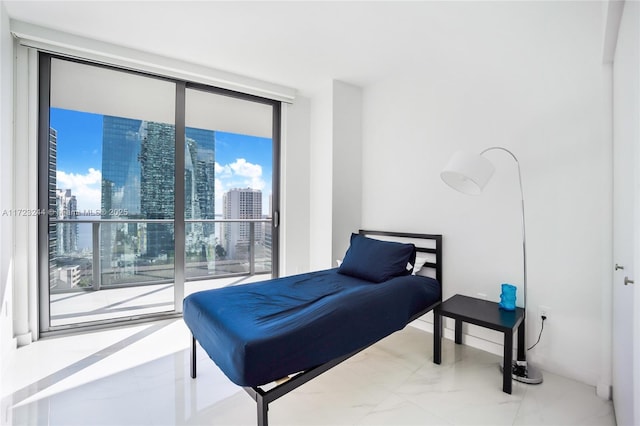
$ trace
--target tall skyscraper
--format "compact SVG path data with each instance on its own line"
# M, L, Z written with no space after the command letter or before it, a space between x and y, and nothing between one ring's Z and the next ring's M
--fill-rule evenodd
M77 219L77 199L70 189L57 189L57 131L50 127L49 132L48 167L48 212L49 223L48 227L49 243L49 285L51 289L76 287L80 283L83 266L85 270L90 269L77 257L78 247L78 223L55 223L56 218L68 220Z
M57 241L57 224L51 221L52 215L54 218L57 211L57 131L51 127L49 130L48 183L48 202L49 220L48 230L49 242L49 247L48 251L49 257L49 273L50 289L57 285L56 271Z
M185 219L215 219L215 132L210 130L186 128L185 157ZM186 225L186 250L191 260L197 259L201 261L212 261L215 257L215 223L193 222Z
M117 117L103 116L102 208L107 213L102 218L110 218L109 212L115 210L127 211L125 217L139 219L175 219L175 125ZM185 218L190 219L214 219L215 163L215 140L213 131L187 128L185 152ZM145 223L128 226L104 224L102 228L102 265L116 264L125 254L133 252L146 258L170 257L174 251L174 229L171 223ZM210 225L199 224L189 241L200 241ZM131 249L127 248L134 241L137 246Z
M235 188L230 190L223 195L223 213L224 219L262 219L262 194L260 190L248 188L242 189ZM248 246L251 236L251 223L228 223L223 227L224 239L228 256L233 259L243 259L248 253ZM254 237L255 241L262 241L263 237L263 228L258 224L254 224Z
M185 180L193 183L185 195L185 217L201 219L215 219L215 132L210 130L186 128L185 161Z
M110 219L114 211L126 212L125 217L134 218L141 218L140 203L140 185L141 171L139 158L141 142L139 131L143 121L113 116L103 116L102 153L102 174L101 197L102 219ZM129 235L124 235L124 230L131 230L120 224L113 224L103 223L100 228L100 250L101 264L103 271L114 270L128 252L133 251L141 255L146 253L146 247L142 246L138 238L138 246L131 250L126 247ZM137 225L133 224L132 234L137 234Z
M141 216L146 219L174 219L175 173L175 126L167 124L143 121L140 127L141 148L139 157L141 174L140 201ZM173 225L160 223L148 223L147 228L147 256L154 257L174 253L174 244Z
M102 218L110 218L110 209L121 209L128 211L128 217L140 217L141 164L139 159L141 147L140 131L143 121L110 116L103 116L102 153L102 207L106 213Z
M65 254L67 255L77 252L78 248L78 223L57 223L57 252L61 255ZM56 215L58 219L72 220L77 219L77 200L75 195L72 195L71 189L62 190L58 188L56 197L57 201L57 208Z

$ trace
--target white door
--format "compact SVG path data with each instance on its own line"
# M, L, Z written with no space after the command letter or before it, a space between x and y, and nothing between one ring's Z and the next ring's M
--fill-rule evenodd
M631 284L640 265L636 261L638 254L637 247L640 213L637 207L640 199L637 173L640 174L640 168L636 167L640 145L640 68L639 64L640 46L640 34L638 30L639 12L639 3L625 2L613 67L613 76L614 182L614 204L613 281L613 345L612 352L613 374L613 400L617 424L621 426L636 425L640 422L639 414L634 412L639 394L633 389L639 375L637 359L640 355L634 352L634 337L637 342L638 328L633 324L637 321L634 308L638 284Z

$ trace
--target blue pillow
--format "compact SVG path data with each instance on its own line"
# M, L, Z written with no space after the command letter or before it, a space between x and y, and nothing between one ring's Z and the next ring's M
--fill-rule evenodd
M351 243L339 268L339 273L377 283L383 282L397 276L411 274L411 269L407 269L407 264L414 264L416 251L414 245L394 242L382 241L362 236L354 233L351 238Z

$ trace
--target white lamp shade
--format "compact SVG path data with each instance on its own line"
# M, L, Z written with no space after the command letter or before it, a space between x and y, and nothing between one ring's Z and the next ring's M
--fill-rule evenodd
M440 175L443 181L451 187L462 193L470 195L479 195L493 174L495 169L492 163L486 158L479 154L475 154L462 151L457 151L451 158L443 170Z

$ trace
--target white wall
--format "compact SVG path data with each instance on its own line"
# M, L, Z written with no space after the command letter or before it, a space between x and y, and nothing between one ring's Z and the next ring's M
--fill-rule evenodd
M611 176L606 172L611 146L605 131L603 104L604 91L601 43L602 10L600 4L580 2L481 2L469 7L469 22L456 22L454 26L466 26L466 35L443 33L441 51L456 52L461 41L479 46L476 55L424 58L429 63L422 69L408 69L364 89L363 196L363 227L444 234L444 298L459 293L476 296L481 292L498 301L501 282L515 283L522 298L522 254L519 195L515 162L500 151L486 154L496 165L496 174L481 197L469 197L447 189L438 174L454 151L464 149L477 152L494 145L506 147L518 156L522 168L527 214L529 301L528 342L534 343L539 329L537 306L546 305L550 310L541 343L529 353L529 359L545 369L595 385L600 373L599 323L602 317L600 299L602 285L608 285L608 271L602 259L609 255L601 248L607 246ZM471 328L471 333L500 342L498 334ZM479 21L488 31L472 27Z
M282 109L284 122L283 127L281 154L282 158L281 177L281 254L280 258L281 266L280 275L285 276L309 271L310 231L310 176L309 172L310 152L310 99L303 97L298 97L293 104L284 104Z
M360 227L361 220L362 190L362 88L339 81L334 81L333 86L333 150L332 227L333 239L332 260L342 259L349 245L351 232L357 232Z
M310 270L319 270L336 266L335 261L342 258L349 244L349 235L360 228L361 221L362 161L362 88L336 80L332 80L311 96L310 181Z
M319 270L331 267L332 261L332 236L330 231L332 227L332 127L332 91L330 81L328 84L311 98L310 155L309 171L310 177L310 226L309 230L310 236L310 270Z
M3 212L10 212L13 207L13 147L12 143L13 131L13 72L14 66L13 41L9 27L9 18L6 11L4 2L0 2L0 123L0 184L0 240L3 244L0 244L0 360L7 360L7 353L13 348L12 311L11 307L13 283L13 263L12 259L13 241L13 218L9 215L4 215ZM6 366L0 361L0 375Z

